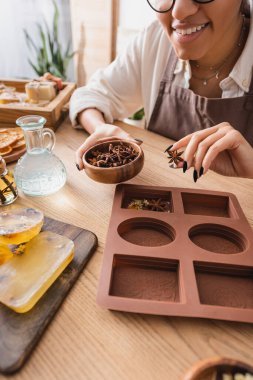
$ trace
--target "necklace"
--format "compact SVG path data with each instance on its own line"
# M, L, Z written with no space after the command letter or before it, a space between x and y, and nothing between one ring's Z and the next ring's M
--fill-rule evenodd
M205 87L211 79L215 77L218 81L219 80L220 74L224 68L234 55L235 51L234 52L234 48L221 63L221 64L215 67L216 66L203 66L194 61L191 61L194 67L206 70L208 70L213 72L213 74L207 77L199 77L192 73L192 77L202 82L202 83ZM245 23L245 16L246 15L242 14L243 19L242 24L242 26L239 38L237 45L237 48L241 47L245 33L246 29L247 29Z

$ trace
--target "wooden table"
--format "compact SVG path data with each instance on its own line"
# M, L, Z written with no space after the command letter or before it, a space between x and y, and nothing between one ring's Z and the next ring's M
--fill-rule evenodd
M105 185L94 182L88 178L84 172L78 172L75 166L74 152L87 136L84 131L72 129L68 120L59 127L56 134L57 140L55 152L62 160L67 168L68 176L67 183L63 189L52 196L35 198L19 195L18 205L37 207L44 211L45 215L91 230L97 235L99 243L98 249L45 333L29 361L15 378L19 380L62 379L151 380L155 379L178 380L187 369L198 360L217 355L223 355L253 363L253 326L245 324L187 318L150 316L102 310L96 303L96 296L107 229L110 216L115 185ZM144 140L145 164L141 173L129 182L134 184L171 186L234 192L253 228L253 180L226 178L210 171L195 184L192 178L192 170L183 175L182 170L170 169L163 151L171 143L168 139L139 128L124 125L125 129L135 137Z

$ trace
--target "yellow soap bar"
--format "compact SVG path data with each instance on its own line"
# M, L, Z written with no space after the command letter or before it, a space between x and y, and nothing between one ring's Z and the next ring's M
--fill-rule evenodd
M34 81L26 84L25 88L27 97L30 102L38 103L41 100L45 100L50 101L56 97L56 93L55 84L54 82L46 81Z
M8 260L12 257L13 257L13 253L12 252L8 247L9 246L7 246L0 244L0 265L7 261Z
M72 260L74 256L74 242L64 236L59 235L49 231L44 231L28 242L25 251L22 255L15 255L5 263L0 266L0 302L19 313L23 313L29 311L36 303Z
M13 92L9 92L5 91L7 92L2 92L0 95L0 104L4 104L15 103L21 102L20 101L17 95Z
M36 209L32 208L15 208L8 211L0 213L0 244L6 245L10 245L15 244L15 245L29 241L31 239L39 233L42 227L44 217L42 212Z

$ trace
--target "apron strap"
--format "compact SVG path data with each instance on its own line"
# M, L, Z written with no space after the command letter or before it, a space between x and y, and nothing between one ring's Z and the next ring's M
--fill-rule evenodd
M173 48L171 46L171 50L169 54L165 70L162 78L162 82L166 81L170 83L172 83L174 75L175 68L177 64L178 60L178 58L175 53Z

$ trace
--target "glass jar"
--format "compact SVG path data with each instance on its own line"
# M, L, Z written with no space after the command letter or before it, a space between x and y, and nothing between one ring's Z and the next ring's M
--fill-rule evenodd
M18 188L22 190L26 195L35 196L44 196L54 193L64 186L66 179L66 170L64 165L60 159L52 153L55 143L55 134L51 129L43 128L46 121L45 117L33 115L29 116L25 116L17 119L16 124L22 128L25 137L27 153L20 158L14 170L14 175ZM46 139L49 142L46 144Z

